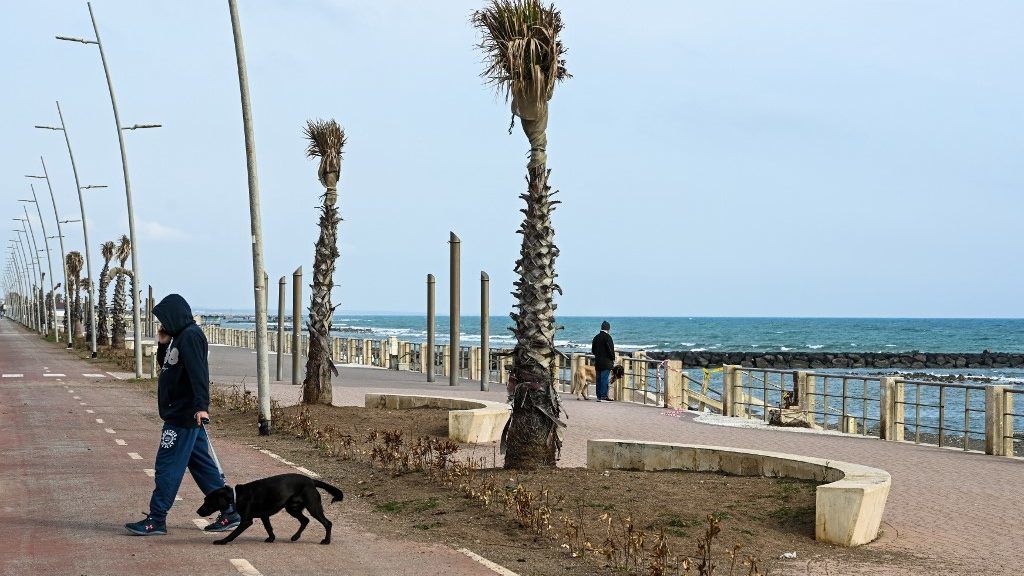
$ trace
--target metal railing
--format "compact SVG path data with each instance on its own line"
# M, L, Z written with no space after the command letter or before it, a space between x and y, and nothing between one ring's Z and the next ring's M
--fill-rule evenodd
M898 388L896 403L896 424L898 428L897 439L906 439L907 427L913 427L913 442L919 444L930 444L940 446L954 445L950 440L963 450L984 449L985 434L985 386L966 384L897 379L896 384ZM913 415L913 421L909 420L908 411ZM926 410L922 416L922 407Z
M881 377L861 375L833 374L818 372L806 372L803 394L799 393L799 386L796 400L797 404L806 404L803 408L811 417L812 423L825 429L832 429L847 433L878 436L881 424ZM799 372L794 372L794 381L801 378Z

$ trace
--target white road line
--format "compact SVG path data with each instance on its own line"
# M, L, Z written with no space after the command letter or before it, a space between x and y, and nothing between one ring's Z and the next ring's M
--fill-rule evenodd
M94 421L99 424L104 424L104 420L100 418L98 418Z
M60 373L44 373L43 376L46 377L64 377L67 375Z
M75 390L70 390L69 388L68 393L72 393L73 395L74 391Z
M518 576L516 573L493 562L465 548L459 548L458 552L462 553L498 574L505 576Z
M301 472L309 476L314 477L314 478L319 477L319 475L312 471L300 466L295 466L294 468L300 472Z
M104 429L105 432L110 434L114 434L116 433L115 430L108 428Z
M127 444L125 440L121 439L115 439L115 442L117 445L124 446Z
M269 456L277 460L282 460L282 457L274 453L269 451L270 450L261 449L260 452Z
M90 414L94 414L95 413L94 411L90 409L86 409L85 412Z
M122 379L121 378L114 374L110 372L107 372L107 376L108 375L118 380Z
M81 400L81 397L79 396L73 396L73 399L77 400Z
M231 559L230 562L238 571L243 576L263 576L262 573L257 570L245 559Z
M144 469L144 472L147 476L152 478L155 477L155 470L153 469Z
M96 378L103 378L107 377L103 374L91 374L86 373L82 374L83 377Z
M2 378L22 378L24 374L4 373L6 374L2 374Z
M81 407L82 406L86 406L88 404L85 402L80 402Z
M292 462L287 460L282 459L281 462L286 465L291 466L295 466L295 463Z
M193 519L192 521L196 526L198 529L203 530L209 523L209 521L205 519L201 518L196 518L198 519Z
M129 452L128 455L131 459L135 460L139 460L143 459L142 456L137 453L133 452Z

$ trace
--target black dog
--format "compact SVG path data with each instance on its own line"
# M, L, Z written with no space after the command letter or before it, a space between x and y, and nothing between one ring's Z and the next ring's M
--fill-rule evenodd
M220 545L229 543L251 526L255 518L260 518L269 536L264 542L272 542L276 539L269 518L283 509L301 522L298 530L290 539L296 542L310 521L301 513L305 509L325 527L326 535L320 544L330 544L332 522L325 517L318 487L332 495L331 503L343 500L343 492L336 487L300 474L283 474L239 485L233 489L227 485L207 494L202 505L197 512L200 516L206 517L233 504L241 517L239 525L226 537L213 543Z

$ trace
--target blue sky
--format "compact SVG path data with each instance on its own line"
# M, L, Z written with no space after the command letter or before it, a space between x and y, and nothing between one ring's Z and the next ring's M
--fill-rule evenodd
M1024 203L1024 139L1021 2L891 1L718 2L638 1L629 7L595 0L561 1L571 79L557 88L551 107L548 163L562 203L555 216L562 315L1023 316L1018 227ZM312 261L319 187L315 164L305 158L301 130L306 118L335 117L349 133L340 186L342 228L335 298L343 310L423 311L425 274L437 275L439 309L447 309L447 240L450 229L462 236L464 309L477 310L479 269L489 271L494 313L509 311L527 144L518 126L508 135L509 107L477 77L482 67L468 16L480 1L240 1L254 108L267 266L272 280ZM251 307L251 264L245 163L235 62L226 1L145 2L97 0L93 5L107 49L124 123L162 123L163 129L127 133L143 278L159 295L178 291L199 308ZM46 156L64 218L78 213L69 163L60 134L33 130L32 124L56 123L55 99L61 100L84 184L110 185L86 194L95 267L100 243L128 230L116 137L98 54L93 47L56 41L53 35L92 35L84 1L14 2L0 22L4 90L0 95L0 219L10 222L28 191L23 174L38 172L38 155ZM81 230L70 228L68 246L81 249Z

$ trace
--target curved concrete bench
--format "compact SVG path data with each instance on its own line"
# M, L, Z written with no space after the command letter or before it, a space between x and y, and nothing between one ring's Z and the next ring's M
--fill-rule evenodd
M460 443L483 443L500 441L502 432L510 414L510 407L506 404L481 400L436 396L366 393L364 401L365 408L408 409L425 407L449 409L449 438Z
M723 447L605 439L587 441L587 466L592 469L665 470L720 472L744 476L786 477L827 483L817 486L815 511L816 540L846 546L859 546L870 542L877 537L892 478L884 470L848 463L781 453Z

